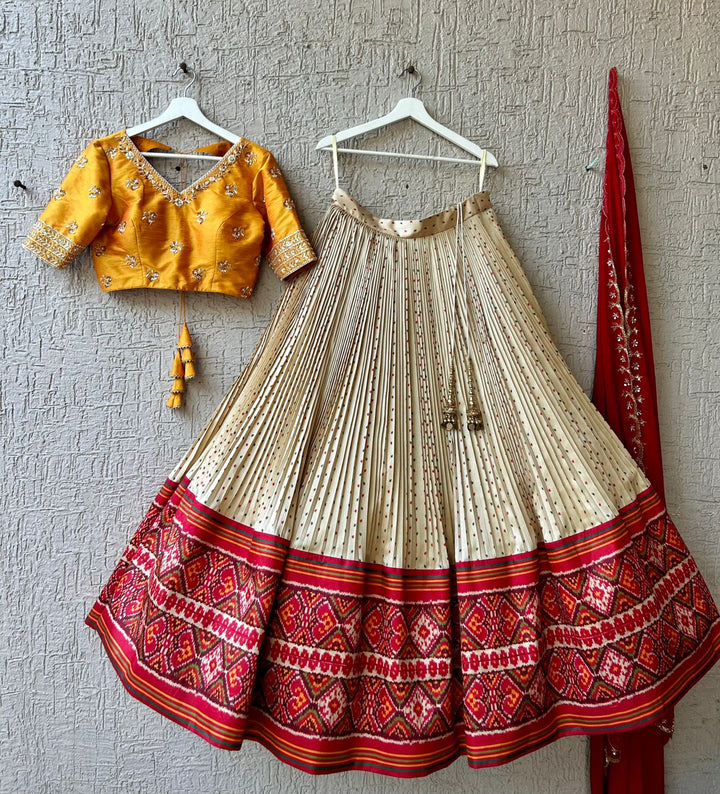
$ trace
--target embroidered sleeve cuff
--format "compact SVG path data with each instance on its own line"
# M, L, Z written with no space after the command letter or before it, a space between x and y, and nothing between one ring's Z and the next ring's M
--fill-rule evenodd
M316 260L316 256L305 234L301 229L288 236L276 241L267 256L267 261L272 269L281 280L286 278L298 270Z
M84 248L42 221L37 221L30 233L24 242L23 246L51 265L57 268L67 267L79 254Z

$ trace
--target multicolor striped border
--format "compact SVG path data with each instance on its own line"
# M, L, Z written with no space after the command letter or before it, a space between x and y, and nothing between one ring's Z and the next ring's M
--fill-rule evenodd
M425 776L448 765L461 756L466 756L469 767L478 768L504 764L565 736L627 731L652 722L669 706L679 700L716 661L720 652L720 624L716 623L694 655L679 665L667 679L654 689L649 703L645 694L627 699L620 711L615 703L612 708L559 703L538 720L513 731L501 731L494 737L488 733L468 736L463 725L457 725L455 733L421 742L395 742L364 735L318 739L290 731L259 710L252 709L248 718L226 712L207 700L161 678L138 660L135 649L107 611L95 606L85 622L97 631L123 685L133 697L217 747L238 751L245 739L260 743L281 760L308 773L325 774L349 770L363 770L404 778Z
M287 764L317 775L352 769L371 771L398 777L422 777L465 755L471 767L495 766L512 760L563 736L630 730L652 721L677 700L720 658L720 619L716 619L698 646L663 679L640 692L602 704L591 705L559 700L539 717L516 728L472 733L461 723L450 733L430 739L399 741L358 733L340 737L319 737L297 732L254 707L247 715L224 709L209 699L157 674L139 658L135 644L114 618L108 605L98 600L85 621L97 631L121 681L132 696L216 746L236 751L246 739L259 742ZM188 489L189 482L166 482L154 505L158 511L169 505L178 507L176 519L186 534L221 551L268 570L282 572L283 581L358 597L366 596L406 603L447 603L450 596L472 597L474 593L537 585L540 576L562 574L619 554L654 520L663 515L664 508L652 490L645 491L608 523L523 554L432 570L404 570L317 555L289 548L287 540L259 532L221 515L201 504ZM690 557L686 562L695 570Z
M449 568L429 569L407 569L332 557L290 548L287 539L261 532L227 517L203 505L188 489L188 480L179 483L166 482L157 503L160 507L166 500L178 504L178 521L184 533L225 553L277 571L284 570L286 576L294 582L343 592L349 595L371 594L380 598L421 603L445 601L457 582L457 592L464 595L538 583L538 575L563 573L597 562L605 557L618 553L643 531L646 525L664 514L664 506L653 489L649 488L620 510L616 517L600 525L559 540L542 544L530 551L508 556L455 564Z
M225 749L234 750L240 749L246 730L246 720L244 716L219 708L217 704L160 676L139 659L134 645L114 619L108 608L98 601L87 616L85 623L97 632L120 680L131 695L164 716L202 737L211 744Z
M425 776L448 765L461 756L465 756L470 767L479 768L503 765L565 736L628 731L652 722L669 706L678 701L717 660L720 649L720 624L716 624L714 633L708 635L694 656L684 662L654 690L650 704L643 695L626 699L621 710L615 707L578 707L573 704L558 703L538 720L514 730L493 733L469 734L463 724L457 724L454 734L421 742L392 742L367 736L316 739L290 731L258 710L252 710L248 721L246 738L260 743L286 763L313 774L325 774L349 770L363 770L404 778Z

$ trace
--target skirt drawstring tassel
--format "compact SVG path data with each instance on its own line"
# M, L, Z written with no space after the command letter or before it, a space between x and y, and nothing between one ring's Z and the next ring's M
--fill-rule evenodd
M468 356L467 363L467 383L468 393L467 416L467 427L469 431L478 431L482 429L483 425L482 415L476 401L474 383L472 372L472 361Z
M443 407L441 424L444 430L450 431L457 428L457 414L455 374L454 367L451 367L447 398L444 402Z
M465 300L469 319L471 315L469 301L468 267L464 246L464 221L462 203L456 206L456 229L454 270L452 278L453 289L452 310L452 325L450 335L450 347L449 356L450 372L447 398L442 403L441 426L446 431L456 430L458 426L458 407L456 395L455 357L458 329L458 282L462 273ZM468 324L465 329L467 394L466 415L466 426L470 432L483 430L483 419L477 401L470 350L470 333Z

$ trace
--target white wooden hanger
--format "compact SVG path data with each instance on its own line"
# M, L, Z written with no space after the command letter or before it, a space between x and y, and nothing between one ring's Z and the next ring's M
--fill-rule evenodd
M234 144L240 141L240 137L214 123L204 115L195 99L188 97L187 92L196 79L196 73L183 63L174 74L180 71L191 74L192 78L185 88L182 96L174 98L163 113L148 121L127 129L126 134L130 137L141 135L149 130L180 118L185 118L216 135ZM171 152L156 152L150 151L142 153L146 157L158 157L206 160L220 160L218 156L206 154Z
M411 91L411 96L401 99L390 113L378 118L336 133L334 137L339 142L373 131L408 118L413 120L462 149L475 156L478 160L471 160L464 158L350 148L337 148L338 152L357 154L367 154L388 157L397 157L478 165L484 150L476 144L441 124L430 116L422 101L415 97L415 93L422 82L422 78ZM328 135L320 140L315 148L331 151L333 135ZM486 155L486 165L498 166L497 158L487 150ZM411 74L418 74L414 67L410 66L405 71Z

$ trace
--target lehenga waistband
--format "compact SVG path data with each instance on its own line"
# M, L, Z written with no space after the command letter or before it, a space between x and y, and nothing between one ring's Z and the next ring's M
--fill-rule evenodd
M456 225L458 216L457 205L438 213L420 220L396 220L376 217L341 188L336 188L333 194L332 204L366 225L385 235L400 238L418 238L454 229ZM491 208L488 192L480 192L471 196L462 203L462 211L464 220Z

